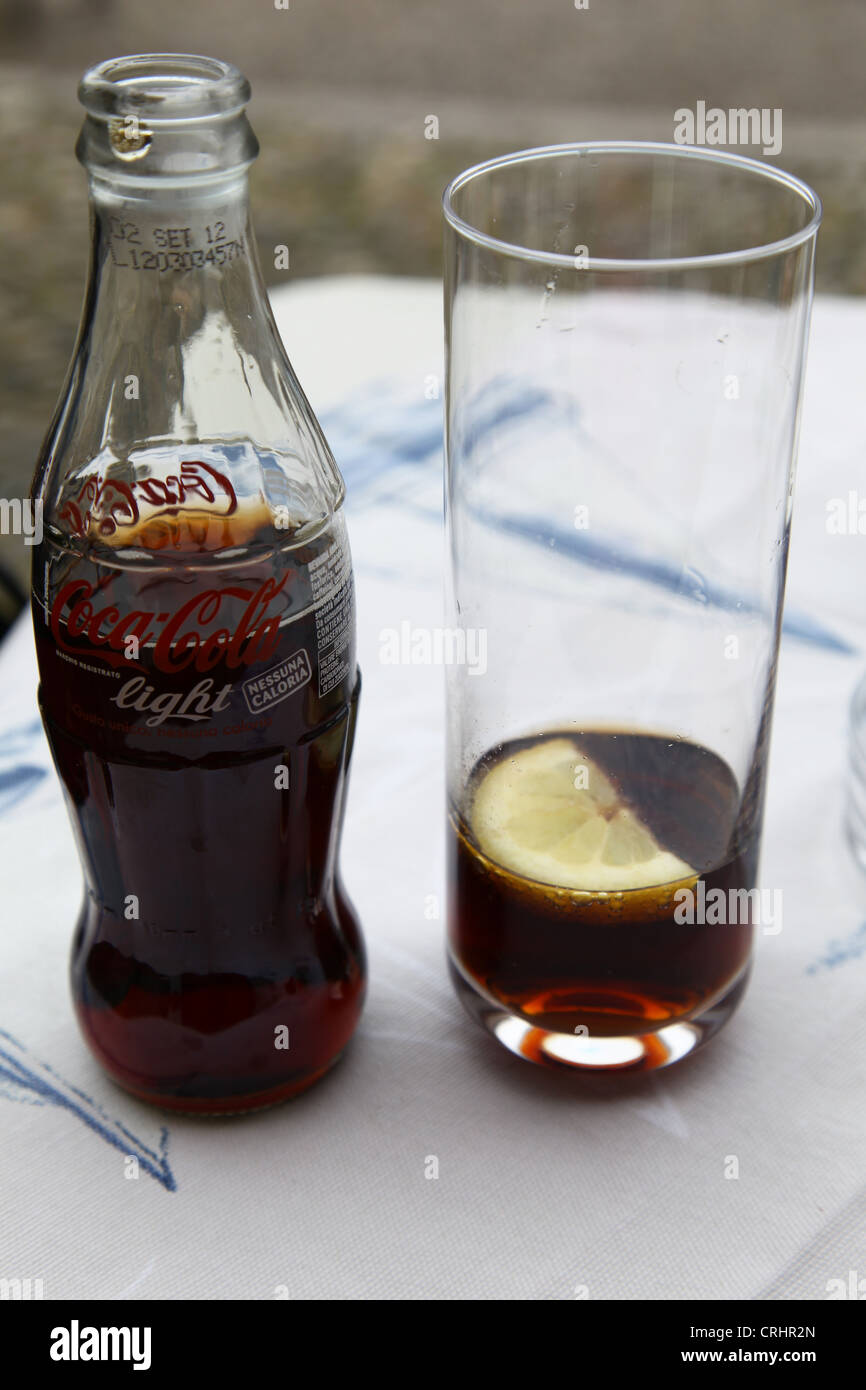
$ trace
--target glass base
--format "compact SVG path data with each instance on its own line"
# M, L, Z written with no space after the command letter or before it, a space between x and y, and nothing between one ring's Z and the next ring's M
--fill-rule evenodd
M699 1013L661 1025L648 1032L613 1036L574 1035L539 1028L483 993L479 985L468 977L449 953L449 970L456 993L467 1012L513 1054L548 1069L576 1071L650 1071L668 1066L697 1050L721 1029L735 1011L746 988L750 972L750 961L724 992L709 1001Z

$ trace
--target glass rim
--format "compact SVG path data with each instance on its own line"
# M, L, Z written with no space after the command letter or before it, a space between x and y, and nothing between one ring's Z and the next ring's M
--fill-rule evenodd
M815 237L822 221L823 205L820 196L801 179L761 160L699 146L643 141L589 141L558 144L520 150L473 165L453 178L444 191L442 202L446 224L461 237L498 254L557 269L575 269L574 254L540 251L496 238L467 222L454 209L454 196L479 177L501 168L569 155L591 153L666 156L725 166L782 186L798 195L813 214L804 226L782 239L741 250L664 258L637 258L621 259L581 256L581 271L649 272L724 267L756 261L791 251Z

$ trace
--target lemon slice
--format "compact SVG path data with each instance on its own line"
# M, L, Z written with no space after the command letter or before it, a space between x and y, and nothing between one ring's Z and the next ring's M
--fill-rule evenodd
M695 871L682 859L662 848L605 774L570 738L550 737L503 758L483 777L474 795L470 817L472 830L483 853L505 868L533 880L584 891L618 892L655 886L695 876Z

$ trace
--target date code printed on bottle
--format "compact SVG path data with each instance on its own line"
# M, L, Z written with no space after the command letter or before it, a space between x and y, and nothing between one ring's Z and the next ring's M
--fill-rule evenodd
M349 648L353 625L354 603L354 589L350 550L339 540L335 540L325 551L310 562L309 569L316 619L317 645L319 661L319 697L324 696L345 679L349 671Z

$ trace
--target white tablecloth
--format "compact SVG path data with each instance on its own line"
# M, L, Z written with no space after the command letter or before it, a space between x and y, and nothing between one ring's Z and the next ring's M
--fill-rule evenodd
M0 999L0 1278L42 1279L45 1298L460 1299L827 1298L828 1281L866 1273L864 1162L866 1155L866 885L853 866L842 833L847 704L866 646L866 537L827 535L826 501L866 486L863 378L866 304L819 300L814 313L788 594L789 636L783 640L761 880L784 888L784 930L759 940L757 968L734 1023L698 1056L654 1076L571 1079L545 1073L508 1055L464 1016L445 977L443 937L443 686L441 669L380 663L381 629L441 624L441 401L429 398L432 377L442 382L441 291L434 283L348 278L304 284L276 295L276 313L291 356L347 478L364 687L343 853L345 878L364 925L370 955L371 993L359 1033L337 1070L292 1104L240 1120L168 1118L134 1101L104 1079L79 1038L68 997L67 960L81 883L72 837L36 715L33 645L25 618L0 651L0 918L3 927ZM138 1157L138 1179L127 1177L129 1154Z

